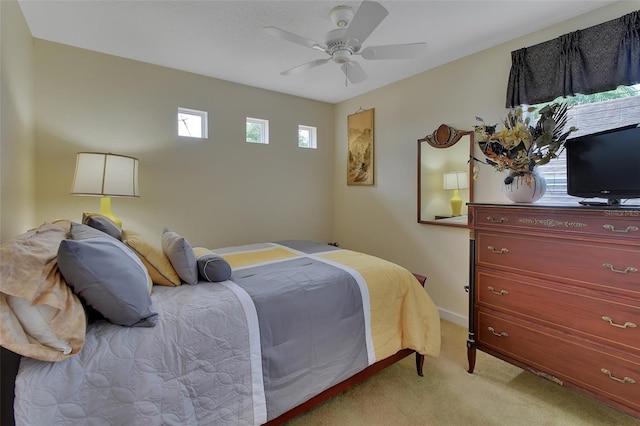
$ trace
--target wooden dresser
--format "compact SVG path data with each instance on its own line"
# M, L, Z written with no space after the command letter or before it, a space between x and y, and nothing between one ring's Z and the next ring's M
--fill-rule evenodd
M562 207L538 205L471 203L468 208L471 218L468 357L469 372L473 373L478 349L635 416L640 418L640 208Z

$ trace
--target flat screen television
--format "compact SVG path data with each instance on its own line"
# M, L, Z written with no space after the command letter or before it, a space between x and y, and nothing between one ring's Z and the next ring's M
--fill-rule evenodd
M637 124L573 138L566 141L567 175L567 191L569 195L585 198L603 198L606 202L583 202L583 204L602 204L613 205L620 204L621 200L633 198L640 198L640 128Z

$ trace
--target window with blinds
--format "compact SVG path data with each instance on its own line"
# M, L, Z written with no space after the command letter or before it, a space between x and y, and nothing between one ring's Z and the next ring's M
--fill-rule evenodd
M640 124L640 85L632 86L635 90L635 95L623 98L606 100L598 102L573 105L568 112L568 122L566 127L575 126L578 130L571 134L571 138L633 124ZM556 203L577 203L580 199L567 194L566 151L563 150L562 154L558 158L551 161L546 165L539 167L539 172L547 179L547 191L544 196L539 202ZM556 102L572 102L572 98L558 98ZM598 94L592 95L597 98Z

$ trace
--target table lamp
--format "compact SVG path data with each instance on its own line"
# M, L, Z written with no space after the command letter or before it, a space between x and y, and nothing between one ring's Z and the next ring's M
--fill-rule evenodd
M111 207L111 197L139 197L138 180L138 159L127 156L109 153L79 152L77 156L75 174L72 189L72 194L87 196L101 196L99 213L109 218L121 228L122 223L113 213Z
M452 197L450 200L452 216L460 216L461 212L462 200L459 195L459 189L464 189L468 188L468 173L463 171L444 172L444 180L443 189L448 190L453 190L454 192Z

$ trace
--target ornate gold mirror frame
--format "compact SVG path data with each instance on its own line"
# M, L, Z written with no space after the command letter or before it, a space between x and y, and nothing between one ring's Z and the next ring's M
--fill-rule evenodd
M417 218L419 223L467 228L469 224L466 204L473 201L473 131L464 131L442 124L433 133L418 140Z

